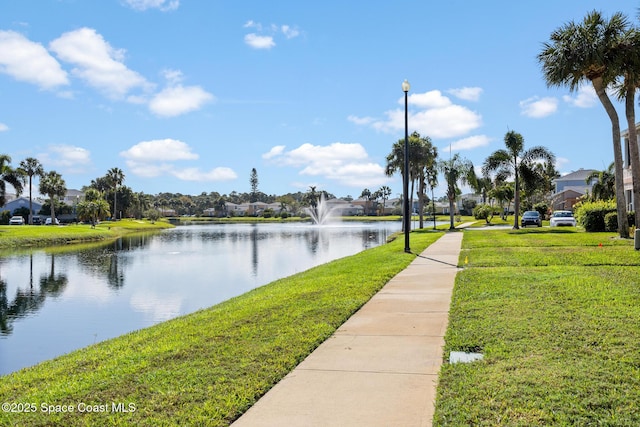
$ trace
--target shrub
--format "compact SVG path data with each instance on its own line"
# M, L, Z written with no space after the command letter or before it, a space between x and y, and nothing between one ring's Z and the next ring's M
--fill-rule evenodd
M605 215L605 227L606 231L612 232L616 232L618 228L617 212L610 212ZM635 226L635 215L634 211L630 211L627 215L628 217L628 221L629 227Z
M610 212L605 215L604 220L605 226L605 230L609 232L613 232L617 231L618 227L617 214L616 212Z
M580 225L584 227L587 232L601 232L606 230L605 220L605 216L609 213L613 212L615 215L616 207L614 200L606 201L602 201L597 201L580 203L575 212L576 219Z
M486 220L487 224L489 224L490 223L493 216L493 208L489 205L485 204L481 204L476 206L473 210L473 214L475 218L475 219L479 220L482 219Z

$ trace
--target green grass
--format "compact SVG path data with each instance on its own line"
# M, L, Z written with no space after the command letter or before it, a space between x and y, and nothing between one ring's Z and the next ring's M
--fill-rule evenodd
M160 221L153 223L148 221L132 220L127 219L115 222L103 222L94 229L89 225L82 224L59 226L46 226L42 225L34 226L27 225L21 226L0 226L0 248L21 248L34 246L64 245L72 243L95 241L117 238L124 234L133 232L158 230L173 227L169 223Z
M57 425L138 425L143 426L182 425L226 426L240 415L329 336L391 278L409 264L416 257L403 251L403 238L272 283L213 307L71 353L4 377L0 383L1 402L33 403L38 410L31 413L0 413L0 425L42 426ZM69 413L47 414L41 411L42 403L55 405L102 404L134 404L135 413ZM411 236L412 249L418 253L441 236L442 232L414 232Z
M616 238L613 234L575 232L570 230L530 229L521 231L466 231L460 261L467 267L457 275L446 338L445 359L451 350L482 352L483 361L466 364L445 364L441 369L434 425L514 426L581 425L640 426L640 413L637 406L640 399L640 256L633 248L633 241Z

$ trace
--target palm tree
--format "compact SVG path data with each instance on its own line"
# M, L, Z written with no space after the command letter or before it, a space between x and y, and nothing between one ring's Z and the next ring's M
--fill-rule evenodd
M6 204L6 183L10 184L15 190L17 195L21 194L23 187L23 181L20 172L15 170L9 165L11 161L11 157L7 155L0 155L0 207Z
M627 122L629 146L629 156L631 167L633 199L635 224L640 224L640 208L636 208L636 204L640 202L640 157L635 120L635 94L638 87L640 87L640 31L634 28L630 28L625 34L616 51L615 60L617 70L617 74L622 75L623 79L621 83L617 84L618 90L617 96L619 100L625 99L625 114Z
M508 131L504 139L506 149L497 150L488 157L483 164L482 171L485 176L495 173L498 180L502 181L508 177L513 176L515 181L514 220L514 229L518 229L519 210L520 204L520 175L525 174L530 175L535 161L540 160L551 163L555 163L555 156L547 149L541 146L537 146L525 151L524 148L524 139L521 134L514 131Z
M117 191L118 185L122 184L125 178L123 171L119 168L115 167L110 169L109 169L106 176L108 180L114 189L114 200L113 217L117 220L117 211L116 207L117 197Z
M449 202L450 218L450 229L455 229L454 219L455 201L460 191L458 183L466 184L475 179L475 175L472 164L469 160L459 157L461 156L457 153L449 160L444 160L438 163L438 168L444 175L447 186L447 197Z
M44 170L40 162L34 158L30 157L21 161L19 169L21 172L29 177L29 216L28 221L31 226L33 223L32 193L32 180L34 176L42 177L44 173Z
M418 180L419 190L419 201L422 200L426 190L425 180L430 171L435 171L437 168L436 160L437 156L437 149L433 145L429 137L421 137L418 132L413 132L409 137L409 160L410 202L410 206L413 206L413 197L415 185L415 181ZM401 139L394 143L391 153L386 157L387 163L385 172L387 176L392 176L397 170L404 174L404 148L405 140ZM419 210L422 215L422 205ZM422 216L420 228L422 228Z
M385 214L386 206L386 202L389 198L391 196L392 192L391 188L385 185L381 187L378 191L379 194L382 201L382 212L383 216Z
M616 197L618 220L618 230L620 237L629 238L628 220L626 210L623 180L623 160L620 142L620 128L618 115L606 92L607 86L616 78L619 47L620 42L628 28L628 21L622 13L616 13L608 21L597 11L589 12L579 25L572 21L553 31L550 37L550 42L545 42L538 59L542 66L544 76L548 86L568 86L572 92L578 89L583 81L590 81L612 124L612 138L614 154Z
M66 188L66 184L61 175L55 171L50 171L42 176L40 180L39 187L40 193L49 196L51 207L51 214L52 224L55 224L55 204L56 196L61 197L65 196L67 190Z
M85 200L77 205L77 212L79 217L84 220L90 220L93 229L98 220L110 215L108 202L103 199L99 191L91 188L85 192Z
M615 179L614 170L615 166L613 161L606 170L600 171L595 171L588 175L585 181L588 184L596 180L592 187L592 196L593 200L612 200L615 196Z

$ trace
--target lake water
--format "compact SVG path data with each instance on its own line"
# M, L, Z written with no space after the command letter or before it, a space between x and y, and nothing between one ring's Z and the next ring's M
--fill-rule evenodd
M39 249L25 252L0 254L0 376L71 351L213 305L275 280L384 243L389 235L401 229L401 222L348 223L319 227L301 223L273 224L186 225L158 233L128 237L106 244L98 244L80 249L66 248L61 252L57 248Z

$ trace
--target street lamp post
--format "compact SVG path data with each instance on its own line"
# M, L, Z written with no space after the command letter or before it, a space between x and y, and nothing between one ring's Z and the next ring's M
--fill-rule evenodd
M404 224L403 226L405 238L405 246L404 250L406 253L410 253L410 241L409 237L410 227L409 202L409 196L408 192L409 184L409 153L408 130L408 92L410 89L410 85L406 78L402 84L402 89L405 95L405 132L404 155L403 184L403 218Z

